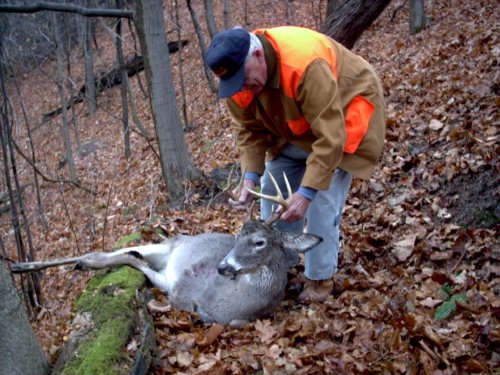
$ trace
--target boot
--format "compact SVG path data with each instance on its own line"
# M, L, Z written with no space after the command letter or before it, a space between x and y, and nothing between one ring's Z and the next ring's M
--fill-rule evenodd
M304 284L303 290L298 297L299 302L324 302L333 290L334 284L332 279L318 280L310 280L308 278Z

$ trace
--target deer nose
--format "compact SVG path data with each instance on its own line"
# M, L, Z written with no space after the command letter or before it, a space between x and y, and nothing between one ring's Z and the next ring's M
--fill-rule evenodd
M237 274L237 270L227 262L224 260L218 264L217 269L219 274L225 276L230 276L230 275L234 276Z
M231 272L229 272L230 266L225 262L221 262L217 267L218 273L221 275L227 275Z

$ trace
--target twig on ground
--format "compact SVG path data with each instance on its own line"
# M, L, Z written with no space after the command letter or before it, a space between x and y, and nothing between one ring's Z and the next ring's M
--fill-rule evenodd
M427 345L423 340L419 340L419 343L423 350L437 363L439 363L443 361L439 355L430 349Z
M462 253L456 263L450 271L450 274L453 274L458 266L460 264L464 257L467 252L467 248L466 250L465 247Z
M457 306L458 306L464 310L468 311L474 314L479 314L482 312L471 305L463 301L457 300L455 302Z

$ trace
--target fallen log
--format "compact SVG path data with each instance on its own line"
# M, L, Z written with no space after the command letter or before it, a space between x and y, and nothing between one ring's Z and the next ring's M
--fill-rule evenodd
M100 374L104 373L123 374L145 374L149 369L158 364L154 325L153 320L146 307L147 301L153 297L145 287L145 278L140 272L125 266L110 270L98 272L87 285L84 291L76 300L76 317L69 323L70 331L65 342L58 355L52 374L56 375L67 374Z
M97 95L101 92L120 84L122 80L119 66L109 71L98 75L95 81ZM137 55L125 63L125 69L127 72L128 78L144 70L144 60L142 55ZM67 109L75 104L83 101L86 97L86 85L83 85L79 90L78 94L67 100ZM43 123L51 117L58 115L62 113L62 106L43 115ZM168 42L168 48L170 53L174 53L179 50L179 46L178 42ZM181 46L183 47L188 44L188 40L181 40Z

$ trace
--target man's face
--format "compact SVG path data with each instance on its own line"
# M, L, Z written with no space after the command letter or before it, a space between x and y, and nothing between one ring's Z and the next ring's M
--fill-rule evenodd
M256 95L260 93L264 87L267 80L267 66L263 52L264 51L259 50L255 50L250 58L245 61L245 81L244 79L242 90L246 90L250 91Z

